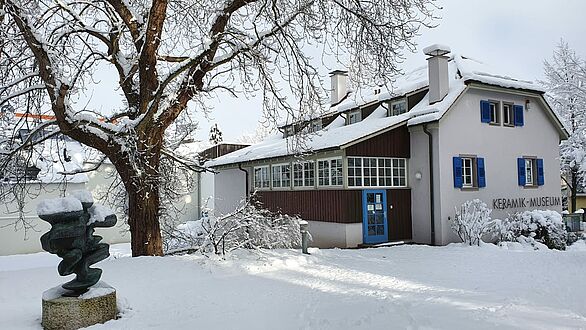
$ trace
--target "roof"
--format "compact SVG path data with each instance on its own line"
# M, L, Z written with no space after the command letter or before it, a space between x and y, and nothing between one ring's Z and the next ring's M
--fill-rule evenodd
M442 101L430 105L428 94L408 112L402 115L387 117L385 108L380 106L370 115L360 122L350 125L344 125L344 119L340 117L336 118L332 123L318 132L310 134L305 137L294 136L283 138L281 134L274 135L259 143L239 150L207 162L207 166L213 167L292 155L304 152L325 150L334 148L339 149L354 141L379 134L405 124L411 126L439 120L445 114L468 87L469 82L477 82L493 86L532 92L540 95L544 93L543 88L529 81L515 78L502 74L479 61L455 54L450 56L448 64L449 84L449 91ZM329 113L340 113L355 109L378 102L388 101L400 97L428 88L427 66L423 66L394 79L392 90L385 89L377 93L373 91L353 92L340 103L331 107ZM563 123L552 110L551 112L563 131Z

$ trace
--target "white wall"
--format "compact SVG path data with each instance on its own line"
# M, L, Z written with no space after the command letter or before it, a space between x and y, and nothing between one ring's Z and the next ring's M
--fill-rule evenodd
M409 160L409 177L408 181L411 189L412 203L411 202L412 214L412 240L417 243L427 244L431 244L431 217L430 196L429 147L429 138L423 129L423 125L412 127L409 128L410 134L410 148L411 156ZM427 129L433 136L432 147L433 151L434 177L434 186L435 196L439 195L440 189L441 179L439 175L438 152L439 145L438 126L435 124L429 124ZM437 220L441 218L441 201L436 197L434 202L435 210L435 230L437 239L437 233L441 232L441 221ZM417 173L421 173L421 179L416 178Z
M329 248L340 247L344 248L355 247L363 243L362 228L362 223L343 224L339 223L332 223L320 221L313 221L309 220L309 231L312 236L312 240L310 243L310 247Z
M437 195L441 200L442 209L441 214L441 245L458 240L448 224L448 217L453 217L457 206L468 200L479 198L493 208L493 199L504 198L561 197L559 170L559 135L537 98L532 98L508 93L470 89L440 121L439 142L439 160L441 184L441 192ZM480 101L489 99L505 101L520 105L525 105L525 100L530 99L531 110L524 110L524 127L493 126L480 121ZM453 175L452 158L461 154L472 154L485 159L486 187L473 191L465 191L453 186ZM518 185L517 170L517 159L524 156L535 156L544 160L545 185L534 188L526 188ZM534 208L522 208L502 210L493 209L492 218L504 218L510 213ZM561 212L561 206L554 206L547 208Z
M215 191L214 180L215 176L214 173L206 172L200 173L200 205L204 208L212 210L216 209L215 208Z
M237 168L231 169L220 170L214 177L215 192L214 207L215 205L214 214L217 216L229 213L236 209L246 197L246 173ZM253 173L248 169L247 169L251 175Z

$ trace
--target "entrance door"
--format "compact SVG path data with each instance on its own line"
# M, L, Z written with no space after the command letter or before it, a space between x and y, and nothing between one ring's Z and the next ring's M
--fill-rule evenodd
M363 240L365 244L374 244L388 241L387 210L386 190L363 190Z

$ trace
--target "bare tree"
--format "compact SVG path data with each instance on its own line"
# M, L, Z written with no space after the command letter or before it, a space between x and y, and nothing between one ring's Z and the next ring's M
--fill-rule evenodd
M114 164L128 195L128 216L132 240L133 255L162 255L162 249L159 219L160 211L161 162L163 158L181 159L166 148L165 131L191 104L200 111L210 111L205 106L208 99L221 91L236 95L255 92L262 93L265 115L274 117L281 112L309 114L324 103L325 97L314 59L306 49L319 47L326 58L344 58L357 81L389 82L392 75L396 73L404 51L414 49L413 38L423 25L431 26L435 0L369 1L345 0L313 0L103 0L90 1L68 0L0 0L0 13L4 15L0 31L0 106L10 101L17 108L27 96L37 93L39 102L38 112L52 112L57 119L47 126L101 152ZM91 88L94 73L105 65L115 68L119 87L126 107L102 113L74 102L80 94ZM1 153L12 156L23 144ZM289 102L286 95L295 98L295 103Z

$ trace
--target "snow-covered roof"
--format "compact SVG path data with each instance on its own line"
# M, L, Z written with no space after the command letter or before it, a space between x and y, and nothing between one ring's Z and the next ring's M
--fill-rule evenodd
M299 153L300 150L315 151L341 147L352 142L404 124L411 126L439 120L451 107L458 98L466 89L469 82L477 82L507 88L533 91L541 94L545 91L539 86L530 81L513 78L505 74L499 73L483 63L473 59L453 54L448 62L449 90L445 98L441 101L430 105L428 94L406 114L388 117L385 109L381 105L370 115L361 121L351 125L345 125L343 117L338 117L330 124L317 133L308 136L303 141L303 148L295 147L297 136L283 138L281 134L274 135L262 142L209 161L205 164L211 167L286 156ZM388 101L427 88L428 84L427 66L423 66L394 79L392 90L384 89L376 93L372 91L351 92L345 100L336 105L331 107L329 113L340 113L378 102Z

